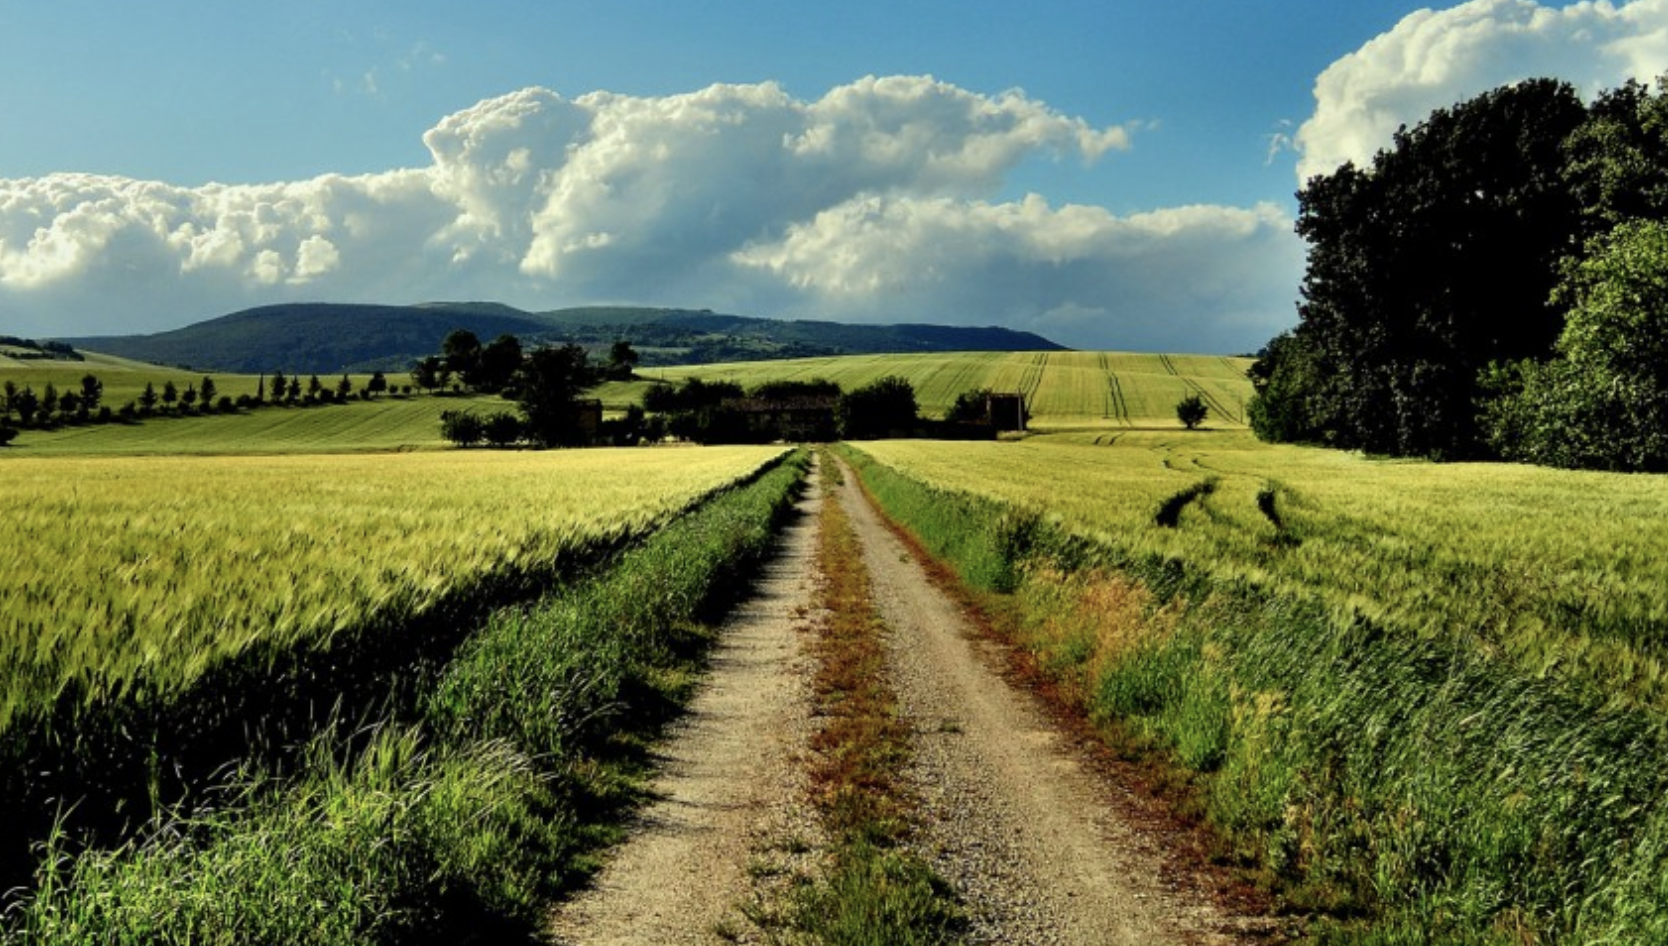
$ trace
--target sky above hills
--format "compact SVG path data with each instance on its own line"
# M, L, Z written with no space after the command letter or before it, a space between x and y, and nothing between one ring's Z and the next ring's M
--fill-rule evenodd
M1432 9L1382 0L1172 0L1168 3L851 1L818 6L735 0L436 3L423 0L261 4L0 1L0 333L43 337L159 331L270 302L492 300L537 310L600 302L684 306L770 317L1008 325L1082 348L1248 352L1293 323L1304 246L1291 231L1301 180L1371 156L1399 125L1505 82L1549 74L1587 93L1668 72L1668 0L1570 4L1485 0Z

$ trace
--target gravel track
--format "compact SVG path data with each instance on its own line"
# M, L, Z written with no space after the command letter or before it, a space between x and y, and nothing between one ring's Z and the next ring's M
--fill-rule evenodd
M1003 680L1007 651L979 635L886 525L846 471L836 494L862 543L877 606L889 630L890 679L914 731L914 756L905 777L919 803L918 851L957 891L972 918L969 943L1021 944L1187 944L1206 946L1267 942L1268 919L1229 915L1174 855L1164 831L1149 828L1152 813L1083 758L1035 698ZM819 831L806 798L806 747L814 728L809 663L798 638L816 619L816 514L821 492L815 478L753 596L726 624L713 655L710 677L662 748L653 802L592 886L555 911L550 940L563 945L765 943L765 935L740 913L744 903L768 913L788 876L817 872Z

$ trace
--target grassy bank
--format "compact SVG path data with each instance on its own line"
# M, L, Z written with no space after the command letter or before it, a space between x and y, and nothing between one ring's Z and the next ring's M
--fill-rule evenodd
M537 602L495 614L460 647L409 710L371 725L332 726L316 736L290 775L249 769L210 792L212 803L155 819L144 832L118 848L80 852L62 838L47 844L35 891L8 910L0 942L44 945L77 943L444 943L528 940L549 897L587 864L587 850L610 831L603 819L629 796L637 747L685 694L709 633L705 625L731 601L768 548L804 469L797 457L675 520L601 573Z
M1569 675L1539 672L1501 647L1487 626L1400 624L1394 607L1352 611L1291 581L1212 567L1214 560L1140 549L999 501L930 485L857 454L862 477L884 509L1008 617L1008 627L1090 715L1130 746L1144 745L1191 774L1199 805L1223 838L1222 853L1280 892L1292 911L1315 915L1309 934L1318 943L1385 944L1635 943L1668 941L1668 775L1660 766L1668 741L1663 715L1644 700L1619 700L1594 683L1592 668Z

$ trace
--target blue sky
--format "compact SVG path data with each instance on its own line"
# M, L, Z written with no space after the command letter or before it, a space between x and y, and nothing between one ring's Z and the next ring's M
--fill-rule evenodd
M486 297L533 309L606 302L709 307L766 316L1014 325L1081 347L1245 352L1292 322L1303 249L1290 230L1300 176L1369 157L1396 125L1506 81L1550 73L1590 91L1668 71L1668 0L1579 5L1493 0L1432 8L1373 0L960 3L562 2L224 4L0 1L0 332L46 336L163 330L256 304L296 299L397 302Z

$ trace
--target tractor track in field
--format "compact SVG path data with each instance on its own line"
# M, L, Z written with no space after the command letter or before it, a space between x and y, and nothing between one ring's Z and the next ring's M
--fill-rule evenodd
M1273 923L1235 905L1217 875L1192 863L1198 852L1141 792L1112 780L1080 732L1074 732L1026 688L1009 682L1007 651L978 631L873 507L848 468L831 501L840 502L861 542L877 608L888 630L889 681L913 730L913 756L903 776L917 804L916 852L953 886L969 915L968 943L1059 944L1183 944L1213 946L1271 942ZM761 851L773 858L818 835L805 794L806 745L815 722L798 638L815 615L815 516L801 515L783 539L783 553L760 584L762 593L725 630L706 686L663 751L666 763L653 803L590 889L557 911L552 941L563 944L771 942L770 932L747 923L737 905L781 895L781 874L816 869L816 851L800 853L797 866L759 871Z

